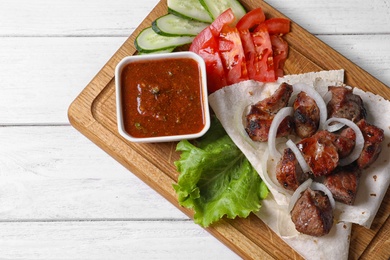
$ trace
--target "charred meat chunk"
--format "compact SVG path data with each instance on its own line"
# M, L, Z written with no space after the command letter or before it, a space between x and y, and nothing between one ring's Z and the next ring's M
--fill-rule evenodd
M333 224L333 210L329 198L321 191L314 191L308 188L302 194L295 204L291 212L291 218L295 226L296 230L304 234L319 237L325 235L329 233Z
M320 116L320 112L318 107L314 99L309 96L304 92L300 92L295 100L293 104L294 114L293 119L294 117L294 128L295 132L299 137L304 138L312 136L317 130L319 126Z
M298 187L301 184L309 178L309 174L303 172L294 154L290 148L286 148L281 159L278 163L276 169L276 177L278 181L285 189L295 191Z
M367 121L363 119L356 123L357 125L362 132L364 139L364 144L363 149L361 154L357 160L357 165L362 169L366 168L372 164L378 157L381 151L381 144L384 139L384 130L373 125L366 122ZM355 132L351 128L347 128L342 131L340 135L350 139L355 140Z
M261 110L267 113L275 115L281 108L286 107L293 91L293 86L286 83L282 83L279 87L271 96L260 101L254 106L256 106Z
M339 159L347 157L352 151L355 145L355 139L348 138L348 137L333 133L326 131L320 131L317 133L317 137L320 138L326 139L332 142L335 146L337 151L339 155Z
M336 168L336 170L332 174L325 176L324 183L331 192L335 200L349 205L353 205L356 197L359 181L361 175L361 171L355 163L350 165Z
M245 129L251 139L255 141L259 141L264 142L268 140L268 135L271 124L273 119L279 110L287 105L293 91L292 86L286 83L282 83L273 95L260 101L254 105L252 105L249 113L246 117L246 127ZM277 137L286 136L291 132L292 128L292 117L286 117L282 122L279 127L277 133Z
M268 139L269 132L273 119L275 115L271 115L256 108L252 106L251 112L246 116L247 122L246 131L251 139L254 141L266 142ZM277 133L277 137L287 136L291 132L292 128L292 117L288 116L281 123L278 128Z
M344 136L340 135L333 134L334 138L333 143L336 147L339 155L340 160L341 159L347 157L352 151L355 145L355 139L351 139Z
M328 132L323 130L318 132L314 135L310 137L303 139L299 142L297 144L298 149L302 152L304 158L311 170L314 176L318 177L330 174L337 166L339 161L339 156L337 148L333 142L333 138L332 134Z
M352 89L344 87L339 87L331 86L327 89L332 93L332 97L327 106L328 114L328 118L334 117L341 118L345 118L350 120L356 123L360 120L366 118L366 110L363 103L361 97L353 93Z

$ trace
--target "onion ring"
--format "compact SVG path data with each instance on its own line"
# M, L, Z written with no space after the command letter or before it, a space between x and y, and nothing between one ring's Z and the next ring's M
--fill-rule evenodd
M293 141L289 139L286 143L287 146L291 149L295 156L304 173L310 172L311 171L309 166L305 160L301 152Z
M290 199L290 201L288 207L288 212L291 212L296 202L300 197L302 192L303 192L308 188L310 187L313 181L309 177L309 179L302 183L294 192Z
M354 149L352 151L348 156L344 158L339 160L339 165L344 166L349 164L353 162L357 159L358 159L363 149L364 145L364 137L359 127L353 122L352 121L345 118L331 118L326 121L326 125L328 129L329 128L329 124L333 122L338 122L348 126L355 132L355 136L356 136Z
M327 91L327 92L323 97L324 102L327 104L329 103L332 98L332 92L331 91Z
M269 176L268 165L269 154L269 150L267 149L264 153L263 157L261 158L261 162L263 174L264 175L259 177L265 178L263 180L267 185L267 186L269 185L271 189L275 190L280 193L282 194L286 194L288 192L287 190L282 188L281 186L277 184L273 181L271 176Z
M298 199L299 199L301 195L307 188L311 188L312 190L324 192L327 197L328 197L333 210L335 209L336 205L335 201L331 192L324 184L316 182L309 178L309 179L302 183L295 191L291 197L288 207L288 211L291 212L295 205Z
M332 209L335 209L336 206L335 201L331 192L324 184L316 182L313 182L311 185L311 189L314 190L319 190L323 192L328 196L330 203L332 207Z
M271 157L276 158L280 157L281 155L279 151L277 151L276 146L276 137L278 128L281 122L288 116L292 115L293 111L293 107L285 107L281 109L280 109L278 113L275 116L272 121L268 135L268 146L269 152Z
M293 85L293 87L294 91L303 92L304 92L310 97L314 100L319 109L320 114L319 129L324 129L325 124L327 117L327 107L325 102L322 96L311 86L307 84L302 83L298 83Z

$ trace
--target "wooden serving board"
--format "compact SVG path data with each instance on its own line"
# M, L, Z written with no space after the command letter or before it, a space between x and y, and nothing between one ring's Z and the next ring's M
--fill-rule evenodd
M120 136L117 130L114 73L115 66L123 57L135 54L134 40L141 30L151 25L152 21L158 17L167 13L167 7L166 0L161 0L148 16L98 73L74 101L69 108L68 112L69 120L73 126L160 194L190 217L194 216L193 212L185 208L179 206L172 184L177 181L178 175L173 163L180 155L175 151L176 143L144 144L131 143ZM285 65L285 74L293 74L324 70L339 69L345 69L346 83L377 94L390 100L390 89L376 79L296 24L292 21L291 32L284 38L288 41L290 48L289 57ZM218 224L206 229L212 234L244 259L300 259L301 257L274 233L258 218L253 214L245 219L223 219ZM359 226L353 227L350 245L350 259L362 258L367 259L387 259L390 255L390 247L388 238L390 234L390 192L388 191L370 230ZM268 17L278 17L285 16L264 2L253 0L241 0L242 4L248 10L261 6Z

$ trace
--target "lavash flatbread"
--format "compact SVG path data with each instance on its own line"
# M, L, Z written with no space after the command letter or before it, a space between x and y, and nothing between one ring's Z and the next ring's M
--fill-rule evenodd
M354 207L337 203L335 214L336 223L329 234L318 238L300 234L295 230L289 216L287 205L291 194L280 187L277 182L265 177L266 171L264 157L267 152L267 143L253 142L246 134L243 123L243 116L248 107L273 94L282 82L286 82L290 84L303 83L313 85L320 94L324 95L327 91L327 86L343 84L344 78L344 70L333 70L286 76L273 83L266 84L254 81L247 81L228 86L215 92L208 97L210 105L228 134L245 155L262 178L266 182L271 194L263 203L262 208L257 214L268 226L293 248L306 259L347 259L348 257L351 228L351 222L370 227L373 220L390 183L390 167L387 157L390 149L386 144L390 143L390 117L385 115L385 111L390 111L390 102L379 96L354 88L354 92L361 96L366 107L368 115L367 121L385 130L385 139L380 156L372 166L364 170L360 182L357 196Z

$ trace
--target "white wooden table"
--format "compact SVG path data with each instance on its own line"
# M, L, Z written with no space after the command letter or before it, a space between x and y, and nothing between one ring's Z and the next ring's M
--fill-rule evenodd
M157 3L158 0L129 1L124 0L0 0L0 9L0 259L183 259L235 259L239 257L193 222L177 209L70 126L67 116L68 106ZM386 0L299 0L295 1L267 0L270 4L386 84L390 87L390 3Z

